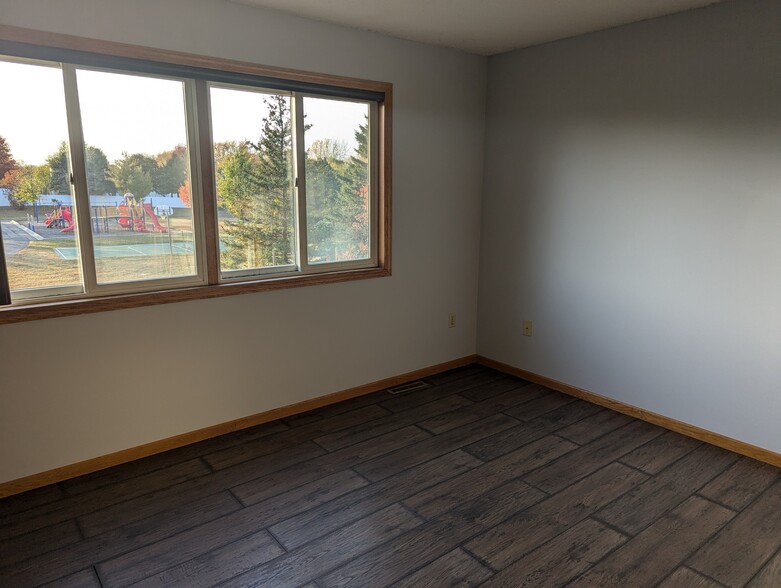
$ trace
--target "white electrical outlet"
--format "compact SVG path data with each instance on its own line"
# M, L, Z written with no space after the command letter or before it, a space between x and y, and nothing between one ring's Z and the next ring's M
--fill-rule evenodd
M456 326L456 314L454 313L449 313L448 318L448 327L451 328L455 328Z

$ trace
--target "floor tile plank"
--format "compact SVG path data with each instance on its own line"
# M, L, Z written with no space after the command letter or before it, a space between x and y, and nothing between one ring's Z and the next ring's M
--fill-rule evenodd
M587 518L603 506L647 479L646 475L622 465L613 463L590 475L562 491L511 517L467 543L465 547L496 569L500 569L519 559L542 544Z
M632 422L632 418L625 415L608 410L603 410L593 415L557 431L557 435L580 445L584 445L594 440L603 435Z
M736 461L732 466L702 489L699 493L703 496L725 505L736 510L742 510L781 476L781 469L745 457Z
M367 552L318 580L324 588L341 587L365 587L382 588L393 584L420 567L428 564L452 550L470 537L497 524L510 515L539 501L545 495L518 480L514 480L475 499L464 503L455 509L425 523L418 528L401 535L384 546Z
M682 564L688 554L725 526L736 514L732 511L700 497L693 496L665 515L592 568L572 584L572 588L599 587L653 586Z
M723 588L721 585L701 575L686 567L680 567L660 584L658 588Z
M81 539L81 534L75 520L71 519L42 528L23 535L0 541L0 565L6 566L14 564L24 560L77 542Z
M90 568L90 569L81 571L59 579L49 584L44 585L45 587L56 588L103 588L94 571L94 570Z
M548 435L573 423L602 410L595 405L581 401L576 401L556 410L552 411L541 416L466 446L465 450L483 460L488 461L515 450L526 444Z
M145 495L155 490L168 488L206 476L211 472L200 459L193 459L161 470L157 470L110 486L74 496L68 496L60 500L40 506L24 512L14 520L0 525L0 539L11 537L83 515L100 508L116 505L123 506L129 498Z
M550 392L523 404L503 411L507 414L521 421L528 421L560 408L576 401L576 399L570 396L557 392Z
M781 550L779 550L774 557L772 557L749 583L747 588L778 588L781 584Z
M781 546L781 481L777 481L754 502L734 518L732 522L695 554L687 563L689 567L730 587L743 586L755 575L756 571L766 563Z
M620 462L651 474L656 474L685 455L702 445L702 442L671 431L667 431L658 437L639 447L621 458Z
M390 414L390 415L340 431L321 436L314 439L317 444L329 451L335 451L343 448L419 422L428 418L469 406L475 403L457 394L453 394L408 410Z
M614 461L630 451L664 432L660 428L641 421L633 422L606 435L570 453L553 463L538 470L526 477L527 481L546 492L551 493L557 492L581 478Z
M497 487L518 477L559 457L577 446L558 437L550 436L527 445L520 449L470 470L461 475L426 489L406 499L404 503L425 518L431 518L455 507L461 502L475 498L492 488Z
M517 425L517 421L503 414L496 414L419 442L387 455L376 458L356 466L355 470L372 481L376 481L398 473L410 467L457 449L501 431Z
M483 463L462 451L455 451L405 471L395 476L370 485L298 515L287 518L282 522L271 526L271 530L286 549L293 549L371 513L403 500L422 490L452 478Z
M348 470L318 480L289 492L279 494L265 501L223 517L192 528L158 542L149 544L97 565L99 574L113 585L128 585L145 577L155 575L250 535L256 530L267 527L294 513L306 511L366 485L365 480ZM165 574L170 579L172 574Z
M440 588L462 586L477 586L493 575L491 571L461 549L455 549L398 582L394 584L394 588L418 588L426 586L436 586Z
M238 501L226 491L184 504L179 507L84 540L27 560L17 565L0 568L0 576L3 580L4 587L28 587L52 581L128 551L151 544L208 521L215 520L240 508Z
M627 538L621 534L591 519L586 519L551 540L502 570L481 586L485 588L557 588L565 585L575 577L586 571L607 554L624 543Z
M209 454L204 457L208 464L215 469L222 469L251 459L281 451L293 444L304 442L334 431L346 429L353 425L373 421L390 413L377 405L371 405L306 425L288 430L283 432Z
M107 531L188 503L192 501L255 478L267 471L278 471L289 464L308 460L323 454L324 450L312 443L296 445L288 451L264 456L209 475L115 504L79 517L79 523L86 537L94 536Z
M437 415L417 422L418 426L434 434L440 434L461 426L492 415L518 405L535 399L547 393L544 388L532 385L526 386L519 386L514 381L501 387L507 390L485 400L473 403L469 406L450 412L443 412Z
M737 455L711 445L702 445L663 471L607 506L596 514L597 518L631 535L636 534L666 512L684 501L737 460Z
M156 587L165 588L179 586L190 588L215 586L220 581L231 578L286 553L264 529L234 542L203 554L195 558L140 581L133 586L149 588Z
M224 584L226 588L231 586L242 587L296 586L311 581L359 555L420 525L421 521L397 503L370 515L336 531L236 577Z
M413 446L418 446L430 439L430 435L417 427L411 426L345 448L272 473L266 476L232 487L232 491L246 506L291 489L350 466L359 471L357 466L369 460Z

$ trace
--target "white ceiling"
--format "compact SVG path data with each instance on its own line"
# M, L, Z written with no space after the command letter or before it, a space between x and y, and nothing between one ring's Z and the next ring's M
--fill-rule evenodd
M646 19L713 4L721 0L231 0L237 2L274 9L309 18L387 34L397 37L435 45L455 48L482 55L490 55Z

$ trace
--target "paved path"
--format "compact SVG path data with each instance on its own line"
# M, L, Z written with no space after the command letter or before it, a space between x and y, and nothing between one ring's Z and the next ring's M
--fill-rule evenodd
M3 222L1 226L3 240L5 253L7 257L14 255L26 248L33 238L18 225L7 222Z

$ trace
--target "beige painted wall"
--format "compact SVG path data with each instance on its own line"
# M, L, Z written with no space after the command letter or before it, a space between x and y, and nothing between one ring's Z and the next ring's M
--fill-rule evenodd
M0 23L287 67L387 81L394 83L393 277L387 278L0 326L0 481L6 481L475 353L479 230L487 59L319 23L220 0L1 0ZM447 329L447 314L457 312L458 328Z
M482 228L478 352L489 357L778 452L781 446L781 110L781 3L773 0L740 0L507 54L490 60L487 141ZM522 337L522 319L534 320L534 336Z

